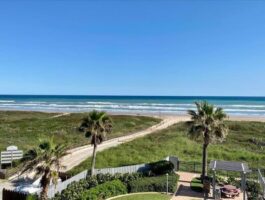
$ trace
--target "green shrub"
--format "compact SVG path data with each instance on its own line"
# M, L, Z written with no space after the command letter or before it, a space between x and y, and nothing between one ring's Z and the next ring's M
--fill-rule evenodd
M67 188L68 189L63 190L61 194L56 194L56 196L52 199L55 200L75 200L80 199L82 195L81 194L87 190L98 185L98 181L96 177L92 177L90 176L85 179L81 180L78 182L74 182L70 184Z
M27 196L26 200L38 200L38 196L36 195L31 195L31 194Z
M163 175L167 173L172 173L174 169L174 165L170 161L162 160L164 161L160 161L148 164L150 165L150 170L153 174L158 175Z
M71 184L66 188L68 189L63 190L61 194L57 194L53 199L54 200L74 200L81 199L83 193L88 190L100 184L102 184L109 181L115 180L119 180L125 184L127 188L130 181L132 181L137 180L143 176L143 175L139 173L135 173L129 174L117 174L113 175L109 174L99 174L95 176L91 177L92 176L88 176L87 179L84 179L78 182L75 182Z
M235 177L231 176L229 178L228 176L227 183L227 184L237 186L235 187L240 187L240 183L241 185L240 181L238 181Z
M220 175L216 175L216 182L222 184L226 183L226 178L225 177Z
M191 189L194 191L199 192L203 192L203 185L200 178L194 178L193 180L192 178L191 185Z
M260 187L259 183L257 183L253 181L247 181L246 185L247 189L246 189L248 193L248 199L251 200L258 200L259 194L261 190Z
M129 182L129 186L128 188L130 193L141 192L166 192L167 190L167 179L165 175L161 176L151 177L144 177L135 181L133 181ZM173 173L169 175L168 180L169 178L168 190L169 192L174 193L176 189L179 176Z
M83 193L82 196L81 200L95 200L104 199L115 196L125 194L127 193L127 189L125 185L119 180L112 180L114 181L110 181L97 186Z

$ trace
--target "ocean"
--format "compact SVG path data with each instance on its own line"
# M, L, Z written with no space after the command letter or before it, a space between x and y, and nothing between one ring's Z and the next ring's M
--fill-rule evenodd
M221 107L230 115L259 116L265 116L265 97L220 97L198 96L65 96L43 95L0 95L0 110L12 110L35 111L58 112L86 112L94 109L99 110L103 110L107 112L124 113L130 113L139 114L143 113L148 114L166 114L175 115L186 114L188 109L195 109L194 102L197 101L204 101L204 100Z

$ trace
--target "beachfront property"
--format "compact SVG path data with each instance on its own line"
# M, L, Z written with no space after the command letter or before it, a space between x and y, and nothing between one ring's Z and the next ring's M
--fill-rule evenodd
M13 0L0 2L0 200L199 200L203 199L226 200L265 200L265 194L265 33L265 1L216 0L212 1L132 0L118 1L114 0L78 1Z
M142 198L139 194L134 197L134 193L141 193L144 197L150 195L150 198L173 199L185 199L189 200L206 198L211 199L249 199L264 195L264 165L262 158L261 138L254 139L253 134L261 136L264 130L264 122L259 118L254 118L234 117L228 121L221 121L218 130L218 137L225 137L219 142L209 145L208 160L213 162L207 163L209 176L203 180L201 175L203 166L200 140L195 140L188 135L200 133L198 129L194 132L189 127L198 124L196 115L202 112L194 110L189 111L189 115L154 115L147 116L129 115L110 115L110 118L106 118L107 113L96 111L85 113L54 113L15 111L2 111L1 116L5 121L4 127L9 127L8 140L18 144L24 150L22 162L12 162L13 166L4 164L2 173L7 180L2 182L4 200L10 198L13 194L23 196L19 198L25 198L30 194L32 199L37 194L42 199L44 185L41 182L41 176L35 176L31 171L36 164L34 155L30 149L36 148L37 141L20 142L31 136L32 130L38 129L40 139L52 133L52 140L39 146L41 152L56 152L56 149L62 149L58 153L50 155L49 161L41 157L35 157L49 163L46 167L59 163L58 176L55 183L52 176L47 183L45 195L55 200L73 198L74 192L77 199L81 197L87 199L99 198L99 196L92 198L92 191L102 190L110 184L114 192L109 191L109 195L101 198L105 199L115 196L119 199ZM94 187L84 188L84 182L91 183L93 174L98 182ZM201 110L212 105L202 101L196 107ZM222 116L226 118L226 113L214 113L220 121ZM96 129L97 123L101 124L95 136L91 131ZM97 145L97 157L93 160L95 145ZM103 133L107 134L106 140L100 141ZM17 128L21 134L18 138L12 137L17 134ZM242 141L238 143L238 134L241 134ZM242 148L242 144L245 152L239 152L237 148ZM51 151L45 147L50 143L47 147L55 147ZM249 148L245 147L244 140L249 144ZM66 144L70 146L65 148L59 144ZM222 154L227 157L219 157L217 152ZM223 136L219 132L223 126ZM214 108L214 112L220 112L219 109ZM80 188L80 192L76 192L76 187ZM94 128L90 129L91 124L95 124ZM261 122L253 122L253 120L261 120ZM195 120L193 125L189 120ZM246 156L243 162L242 155ZM152 184L153 188L147 185ZM214 122L214 127L218 124ZM253 131L251 127L256 127ZM100 140L92 139L95 137Z

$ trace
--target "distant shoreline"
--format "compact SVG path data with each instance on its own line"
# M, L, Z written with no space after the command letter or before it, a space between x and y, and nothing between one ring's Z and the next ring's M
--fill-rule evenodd
M144 115L172 116L185 115L189 109L196 109L194 102L201 101L207 101L217 107L222 107L226 113L232 116L252 116L256 118L265 117L265 97L228 97L194 96L102 96L66 96L44 95L40 96L36 95L0 95L0 110L14 110L33 111L56 112L88 112L92 110L103 110L107 112L131 115L133 114Z
M138 112L106 112L111 115L116 115L135 116L142 116L158 118L164 119L165 118L172 118L181 119L184 121L185 121L189 120L189 116L184 114L176 114L158 113ZM257 116L249 115L251 116L243 115L239 115L241 116L235 115L229 115L227 119L227 120L232 121L250 121L265 122L265 116ZM67 114L78 113L87 113L90 111L86 112L82 112L84 111L79 112L75 112L49 111L45 110L41 111L37 111L21 110L4 110L0 109L0 112L24 112L35 113L33 112L49 113L54 114L60 116L60 115L63 116Z

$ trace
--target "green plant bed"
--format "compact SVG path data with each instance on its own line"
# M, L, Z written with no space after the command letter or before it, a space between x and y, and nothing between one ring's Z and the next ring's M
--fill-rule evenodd
M127 189L125 185L119 180L112 180L114 181L110 181L97 186L89 190L85 191L82 195L81 200L94 200L105 199L114 196L125 194L127 193Z
M166 192L167 190L167 179L166 175L161 175L163 176L148 177L144 177L140 179L133 181L129 182L128 187L128 189L130 193L145 192ZM179 180L179 176L175 174L170 174L168 177L168 192L173 193L176 191L178 180Z
M112 199L115 200L168 200L172 198L172 197L167 195L161 194L131 194L133 195L128 195L120 197L114 198Z
M194 178L193 180L192 178L191 185L190 186L193 191L199 192L203 192L203 185L200 178Z

